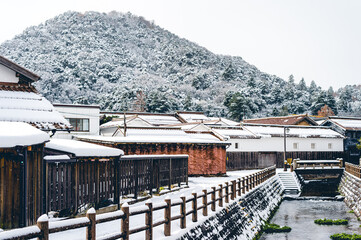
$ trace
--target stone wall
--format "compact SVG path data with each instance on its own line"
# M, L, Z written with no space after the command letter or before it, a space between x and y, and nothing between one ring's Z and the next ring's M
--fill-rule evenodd
M179 238L180 240L201 239L212 239L216 240L227 239L253 239L257 234L263 224L263 222L269 218L271 211L277 207L281 200L281 196L284 190L278 176L276 175L246 195L242 196L238 200L231 203L215 215L211 217Z
M356 177L345 171L342 177L340 185L339 190L345 197L345 201L346 205L354 211L355 215L359 218L361 218L361 179Z

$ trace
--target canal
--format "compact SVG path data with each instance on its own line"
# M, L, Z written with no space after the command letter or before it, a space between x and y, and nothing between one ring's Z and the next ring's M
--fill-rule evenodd
M354 214L349 212L350 210L343 201L326 201L317 199L319 200L284 200L281 204L278 210L270 222L283 226L288 226L292 228L291 232L287 233L283 233L263 234L260 239L263 240L304 240L308 239L313 240L329 240L331 235L336 233L361 234L360 220L359 222ZM318 225L314 223L314 220L322 218L333 219L349 219L349 224L345 226L343 225L333 225L329 226L323 225Z

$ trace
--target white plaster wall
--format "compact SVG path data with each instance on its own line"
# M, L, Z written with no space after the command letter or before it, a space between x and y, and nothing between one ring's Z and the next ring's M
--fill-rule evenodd
M343 151L343 138L286 138L286 145L287 151L306 151L310 152L319 151ZM231 139L227 141L233 144L226 150L229 152L257 152L261 151L266 152L284 152L284 139L281 137L275 137L271 138L251 139ZM298 143L298 149L294 149L293 143ZM311 143L315 143L315 149L311 149ZM332 145L332 149L327 148L329 143L333 144ZM238 142L238 149L235 149L235 143Z
M3 65L0 64L0 82L14 83L18 83L19 79L16 76L16 72L8 68Z
M81 132L71 131L71 133L63 132L57 132L55 136L53 137L58 138L71 138L72 135L99 135L99 124L100 108L88 107L81 106L83 107L71 106L54 106L57 111L65 118L82 118L89 119L89 132Z

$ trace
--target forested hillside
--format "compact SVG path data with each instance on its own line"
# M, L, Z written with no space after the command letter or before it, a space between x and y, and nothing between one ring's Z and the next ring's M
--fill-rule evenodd
M316 113L326 103L333 111L348 115L360 113L360 87L348 86L335 92L331 89L323 90L313 82L308 87L303 79L294 79L292 75L287 81L260 71L254 66L246 62L240 57L217 55L198 45L175 35L144 19L133 15L114 12L108 13L87 12L83 14L76 12L66 12L38 26L30 27L13 39L0 44L0 54L31 70L41 76L41 80L36 84L37 90L52 102L69 103L99 104L103 110L123 111L127 110L157 112L171 112L177 110L190 110L203 111L212 116L226 116L236 119L262 116L283 115L290 113Z

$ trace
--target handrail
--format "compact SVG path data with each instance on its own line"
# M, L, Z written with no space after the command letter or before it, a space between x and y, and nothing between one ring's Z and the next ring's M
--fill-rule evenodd
M346 162L345 165L345 171L349 173L358 178L361 178L361 166L359 165L353 164Z

